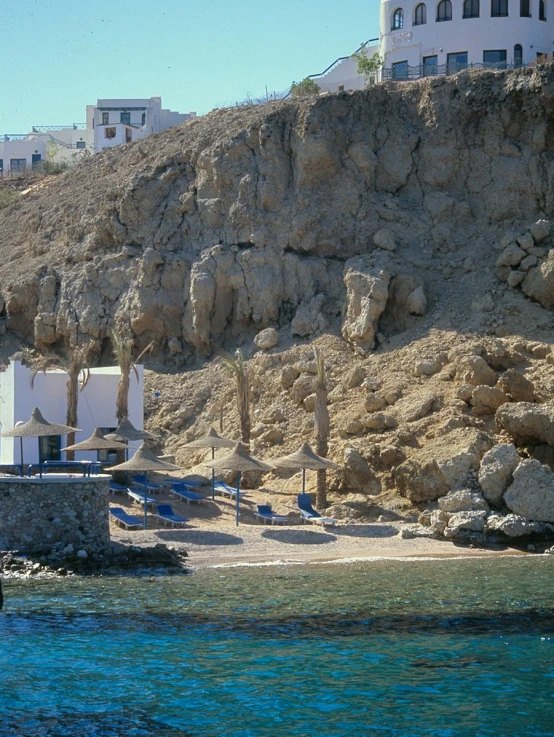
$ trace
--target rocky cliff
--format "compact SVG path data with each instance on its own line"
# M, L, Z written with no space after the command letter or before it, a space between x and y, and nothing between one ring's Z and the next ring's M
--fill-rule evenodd
M71 335L81 339L107 340L114 321L129 327L143 345L155 339L158 352L181 364L195 353L208 354L224 340L233 342L268 325L290 328L293 335L307 337L337 325L349 342L370 349L379 317L389 334L407 329L455 278L466 292L483 266L495 260L500 239L518 223L526 225L553 212L554 75L550 67L516 72L485 72L373 88L367 91L214 112L156 136L95 156L65 176L55 179L0 213L0 289L5 327L43 348Z
M133 335L140 347L155 341L153 357L160 372L149 375L158 399L146 398L150 424L164 435L166 448L179 454L181 445L217 419L224 407L230 427L234 422L229 380L209 358L220 349L242 345L250 357L255 384L255 448L294 444L312 433L310 341L325 347L331 375L332 453L346 468L334 486L336 493L378 494L391 489L417 504L443 496L477 474L481 458L500 440L515 439L508 420L493 419L504 404L545 402L554 386L550 346L554 300L554 245L550 222L554 208L554 67L513 71L480 71L404 84L380 85L366 91L217 111L168 131L91 158L74 170L34 188L0 213L0 325L5 346L27 340L41 352L71 342L94 340L99 361L108 359L112 326ZM520 452L547 462L549 441L536 435L518 440ZM519 376L533 387L518 389Z

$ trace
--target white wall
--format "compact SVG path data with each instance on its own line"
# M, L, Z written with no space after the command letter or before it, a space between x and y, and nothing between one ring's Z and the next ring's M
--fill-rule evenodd
M41 154L41 160L46 160L46 145L43 137L37 135L21 140L13 140L6 141L0 139L0 157L3 161L3 174L10 172L10 159L26 159L26 169L32 169L32 154Z
M341 86L345 91L365 89L365 77L357 72L357 61L351 57L340 62L328 72L324 75L312 77L313 81L319 86L321 92L338 92ZM366 52L369 58L374 54L379 52L379 44L366 47Z
M531 18L520 18L520 0L508 0L509 17L490 17L491 0L480 0L480 18L462 18L463 0L452 0L452 20L440 22L435 21L438 2L427 2L427 23L423 25L413 25L415 7L419 4L417 0L402 2L398 0L382 0L380 20L381 52L385 59L385 67L390 68L394 62L407 61L410 66L419 66L424 56L438 55L438 65L447 64L447 53L468 52L468 63L483 63L483 50L507 50L507 64L513 63L514 46L519 43L522 47L524 64L536 59L537 53L551 53L553 49L554 5L549 0L545 0L546 22L538 19L538 0L531 0ZM404 29L391 31L393 13L398 8L404 9Z
M30 418L33 407L37 406L48 421L66 424L66 391L67 373L60 370L37 373L31 388L31 371L14 360L0 375L0 419L2 431L12 429L19 420L26 421ZM76 434L76 443L91 436L95 427L116 427L118 423L115 414L115 403L120 372L118 367L92 368L90 378L84 389L79 395L78 412L78 427L82 432ZM137 429L143 429L143 366L137 366L139 381L132 374L129 395L129 418ZM20 442L18 438L0 438L0 463L9 464L20 460ZM25 464L38 462L38 439L26 437L23 441ZM97 456L96 452L76 452L76 460L86 459L95 460ZM138 443L130 443L130 447L138 447ZM62 440L62 448L66 440L65 436Z

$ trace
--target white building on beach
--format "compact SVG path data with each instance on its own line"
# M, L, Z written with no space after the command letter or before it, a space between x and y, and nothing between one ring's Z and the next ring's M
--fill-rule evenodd
M32 409L37 406L48 421L66 425L66 384L68 376L64 370L52 370L37 373L32 381L32 371L17 361L12 361L0 375L0 432L12 429L19 420L25 422L31 418ZM119 367L90 368L90 377L78 398L78 427L82 432L76 434L76 443L89 437L96 426L102 428L106 433L115 430L118 424L115 413L117 389L120 376ZM66 437L50 436L43 438L23 438L23 451L25 463L37 463L41 460L61 460L60 450L66 443ZM137 429L143 429L143 366L137 367L138 381L132 376L129 393L129 419ZM0 438L0 464L20 463L20 438ZM97 453L87 452L76 452L75 460L97 460ZM137 448L140 443L129 443L131 448ZM99 460L108 460L102 456Z

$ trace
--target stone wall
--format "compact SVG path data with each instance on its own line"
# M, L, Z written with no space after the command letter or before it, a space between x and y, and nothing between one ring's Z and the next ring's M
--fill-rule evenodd
M86 548L106 545L110 542L108 512L109 475L87 478L64 477L50 478L0 478L0 549L30 552L42 550L58 542Z

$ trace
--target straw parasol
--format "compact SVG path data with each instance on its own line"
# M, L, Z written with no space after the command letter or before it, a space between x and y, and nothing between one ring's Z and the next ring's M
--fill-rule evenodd
M126 440L133 441L137 440L154 439L155 436L146 431L136 429L127 417L125 417L120 421L118 426L114 432L110 433L105 436L108 440L113 440L122 441Z
M100 428L96 427L89 438L76 444L62 448L62 451L87 451L110 450L125 450L128 448L127 444L122 443L115 440L106 438L102 433Z
M23 444L22 439L26 437L39 437L60 435L65 435L71 432L80 432L79 429L64 425L50 422L45 419L39 409L36 406L32 411L30 420L22 423L18 422L15 427L11 430L6 431L1 434L1 437L20 437L21 461L22 467L24 463L23 456Z
M147 491L148 471L176 470L180 470L179 466L160 460L143 442L131 459L123 463L107 468L106 471L128 471L145 473L144 492L144 528L147 529Z
M190 442L183 446L185 448L211 448L212 452L212 461L215 457L215 448L227 448L234 447L236 443L235 441L224 438L218 434L212 426L206 436ZM215 469L212 467L212 501L215 497L215 490L214 486L215 480Z
M244 445L237 443L231 453L223 457L210 461L205 461L203 464L218 471L233 471L238 472L236 500L236 524L238 527L239 521L239 511L240 481L242 472L251 471L268 471L273 470L273 466L258 460L249 455Z
M298 451L288 455L270 459L272 464L277 468L290 469L302 469L302 493L305 493L305 477L306 469L312 470L329 469L339 469L337 464L321 456L317 455L308 443L303 443Z

